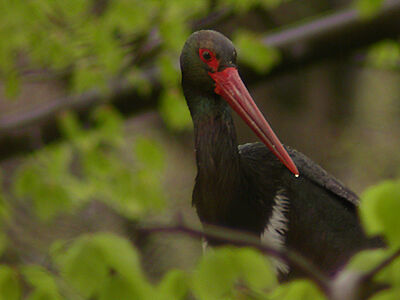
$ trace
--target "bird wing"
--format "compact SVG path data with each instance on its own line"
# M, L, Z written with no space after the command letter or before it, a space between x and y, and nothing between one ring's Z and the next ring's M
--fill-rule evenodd
M326 171L320 166L309 158L300 152L287 146L284 146L287 151L293 160L299 170L300 176L304 176L316 184L328 190L334 194L348 201L357 207L359 204L359 197L342 183L337 179ZM251 143L238 146L240 154L244 156L253 155L259 151L266 152L270 152L270 150L264 145L260 143Z

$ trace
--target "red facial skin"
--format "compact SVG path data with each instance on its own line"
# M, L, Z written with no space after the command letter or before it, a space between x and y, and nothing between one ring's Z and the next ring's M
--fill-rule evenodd
M213 52L207 49L203 48L199 49L199 55L202 61L206 63L211 69L213 72L217 72L219 65L219 60L218 60ZM207 51L208 52L210 56L210 59L206 59L204 56L204 55Z
M287 168L297 177L299 173L298 169L262 114L257 107L240 77L236 68L234 67L228 67L223 70L219 71L218 70L220 62L212 51L203 48L199 50L199 55L202 61L208 65L212 71L209 74L216 84L215 88L215 92L228 102L228 103L248 125L262 141Z

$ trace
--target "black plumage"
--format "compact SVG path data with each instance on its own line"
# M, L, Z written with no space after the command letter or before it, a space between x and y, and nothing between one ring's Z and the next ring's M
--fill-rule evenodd
M295 250L316 264L320 269L331 276L342 267L353 254L363 249L383 246L379 238L367 238L358 219L356 207L360 201L356 195L318 165L301 153L287 147L288 152L299 169L301 176L296 178L280 164L270 151L263 144L255 143L239 147L244 169L244 174L249 174L247 177L253 188L257 190L261 186L270 181L269 178L275 177L274 183L262 188L261 195L276 193L278 189L283 189L289 201L289 208L287 212L288 228L285 234L285 246ZM291 269L292 275L296 274L296 270ZM266 169L270 170L268 175Z
M200 31L193 34L187 41L181 54L182 86L192 116L195 132L196 159L198 171L193 196L193 203L203 224L212 224L245 231L261 237L270 235L281 246L296 250L317 265L321 270L330 275L335 273L356 252L362 249L381 246L381 240L366 237L358 220L356 207L360 201L355 194L304 155L288 147L280 149L280 143L269 136L268 128L261 133L256 131L265 125L257 120L258 116L254 108L242 103L240 97L251 102L241 87L232 87L231 81L237 80L236 73L236 52L231 42L222 35L214 31ZM231 114L231 106L235 109L264 142L237 146L236 134ZM295 268L288 266L289 273L284 272L286 277L299 275ZM285 158L285 153L289 154L291 158ZM295 176L298 170L300 176Z

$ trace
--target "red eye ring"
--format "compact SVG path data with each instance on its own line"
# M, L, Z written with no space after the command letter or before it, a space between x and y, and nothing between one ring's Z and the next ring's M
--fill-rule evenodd
M219 65L219 61L216 57L216 56L213 52L206 48L200 48L199 51L199 55L201 60L208 65L213 72L216 72L218 69Z
M207 63L216 59L215 54L211 51L208 49L204 48L200 48L199 51L199 55L202 61L206 63Z

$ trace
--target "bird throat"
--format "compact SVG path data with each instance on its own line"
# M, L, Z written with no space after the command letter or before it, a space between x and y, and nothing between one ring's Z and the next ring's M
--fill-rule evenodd
M198 171L195 188L193 194L193 203L196 207L201 221L217 225L230 225L222 223L229 218L230 206L238 200L239 192L236 187L240 186L241 179L240 162L235 128L229 107L223 100L217 99L220 101L207 101L197 102L198 104L202 103L201 107L197 107L195 113L191 109L194 124L196 157Z

